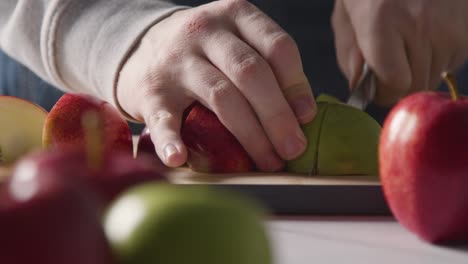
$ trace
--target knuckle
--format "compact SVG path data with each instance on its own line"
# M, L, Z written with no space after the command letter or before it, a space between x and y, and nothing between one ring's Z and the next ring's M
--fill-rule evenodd
M213 108L216 109L223 109L222 105L223 105L227 98L231 97L235 94L234 87L226 80L222 79L217 81L212 85L211 85L208 92L209 96L209 101Z
M282 108L273 112L269 115L266 116L264 122L267 124L271 124L279 126L284 126L285 124L289 124L291 123L287 120L294 120L294 116L290 110L289 112L287 108Z
M261 60L259 56L253 53L248 53L234 58L233 61L232 66L232 70L237 79L242 82L254 77L260 72L261 64Z
M410 90L411 85L412 83L411 76L408 74L402 73L398 71L395 71L389 70L385 72L384 72L379 79L379 82L382 83L385 89L390 89L398 93L403 93L408 90Z
M171 113L169 111L163 110L157 110L159 111L152 112L146 119L146 123L150 125L151 126L156 126L162 122L169 122L175 119L175 116Z
M284 55L285 54L294 54L298 53L298 48L296 43L292 37L288 34L284 32L281 32L274 36L270 42L271 43L268 51L267 58L271 58Z
M165 80L165 74L161 71L152 69L147 72L141 80L139 86L143 88L146 93L149 93L154 94L155 92L159 92L163 89Z
M158 61L161 66L166 67L173 65L176 63L180 62L184 56L184 52L175 45L173 47L169 48L166 49L164 53L162 53L157 57L159 57Z
M185 22L184 25L184 32L185 36L189 36L194 37L206 34L210 32L213 27L213 23L214 21L211 14L206 10L196 10L198 11L194 12L187 17Z
M250 5L250 3L246 0L226 0L222 1L224 2L226 9L229 12L234 11L238 11L244 9Z

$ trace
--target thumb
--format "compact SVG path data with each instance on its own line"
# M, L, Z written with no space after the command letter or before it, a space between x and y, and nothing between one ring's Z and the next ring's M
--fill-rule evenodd
M174 101L169 98L159 98L161 97L147 100L148 103L143 114L146 124L149 129L156 153L165 164L170 167L177 167L183 165L187 159L187 151L180 134L184 109L183 104Z

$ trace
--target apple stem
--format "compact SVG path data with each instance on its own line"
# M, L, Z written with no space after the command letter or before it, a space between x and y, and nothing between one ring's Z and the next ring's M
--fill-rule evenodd
M102 132L102 121L100 117L97 112L93 111L88 111L83 115L82 120L82 124L84 129L85 137L85 143L86 153L88 165L91 169L97 169L101 166L102 162L103 154L103 145L102 141L103 137Z
M453 101L454 101L458 100L459 96L459 93L455 78L452 73L447 72L443 72L442 75L443 78L447 84L448 87Z

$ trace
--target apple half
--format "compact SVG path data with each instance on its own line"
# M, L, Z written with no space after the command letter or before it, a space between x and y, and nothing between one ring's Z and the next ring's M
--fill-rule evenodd
M339 100L329 95L322 95L317 98L317 103L318 111L314 120L302 126L302 128L308 140L308 145L304 153L296 159L287 162L287 169L289 172L313 175L369 175L378 176L378 144L381 128L377 121L365 112L340 102Z
M15 97L9 96L0 96L0 122L1 126L0 133L0 165L9 165L23 155L33 150L42 148L42 134L43 128L47 115L47 111L35 104L29 101Z

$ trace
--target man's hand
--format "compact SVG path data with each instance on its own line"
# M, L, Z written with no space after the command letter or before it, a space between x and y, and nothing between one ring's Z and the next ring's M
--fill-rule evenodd
M234 134L256 163L260 169L271 171L281 169L284 160L295 158L303 152L306 146L306 141L299 124L312 120L316 112L316 108L311 89L303 70L299 51L293 39L268 17L254 6L246 1L225 0L178 12L158 23L149 30L122 69L118 83L117 96L122 108L133 117L146 123L150 130L152 139L155 144L157 153L167 166L180 166L186 161L187 151L180 137L181 120L184 110L196 99L215 112L223 124Z
M466 60L468 53L468 0L450 0L446 1L434 0L337 0L332 20L335 36L337 55L340 67L348 79L351 87L355 86L365 59L376 74L379 81L379 87L376 97L376 103L386 106L394 104L402 97L414 91L436 88L441 78L441 72L448 70L455 70Z

